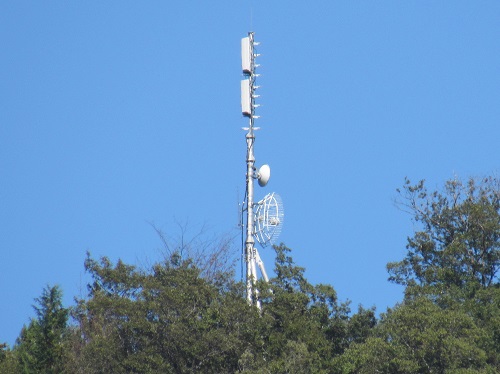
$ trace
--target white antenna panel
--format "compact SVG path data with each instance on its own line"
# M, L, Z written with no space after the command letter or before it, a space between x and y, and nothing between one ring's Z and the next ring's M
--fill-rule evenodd
M249 37L242 38L241 43L242 70L244 74L251 74L252 72L252 61L250 39Z
M241 100L242 114L245 116L249 117L252 115L251 104L251 83L249 79L245 79L241 81Z

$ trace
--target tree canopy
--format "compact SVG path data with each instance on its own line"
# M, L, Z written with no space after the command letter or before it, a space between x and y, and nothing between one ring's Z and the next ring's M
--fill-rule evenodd
M406 286L404 301L384 313L365 342L352 344L336 361L340 373L496 373L500 371L500 285L498 279L498 272L500 264L500 184L497 178L485 178L479 181L472 178L465 182L455 179L447 181L442 191L429 191L423 180L414 185L407 179L400 193L399 206L408 211L420 227L408 240L406 256L402 261L388 263L389 281Z
M421 224L421 229L408 239L406 258L401 261L387 264L391 281L405 285L416 285L443 288L460 288L472 292L477 289L498 284L498 273L500 266L500 183L498 179L491 177L478 181L472 178L465 183L457 179L447 181L443 191L428 191L423 180L414 185L407 179L402 191L398 190L401 197L398 204L409 211L414 221Z
M500 287L498 275L500 263L500 183L495 177L463 182L453 178L439 191L429 191L424 181L413 184L407 179L399 194L398 205L410 214L418 229L408 238L406 255L402 260L388 263L389 281L405 286L404 298L398 304L377 316L375 309L361 306L353 314L348 301L339 301L334 286L327 284L312 284L307 280L304 268L295 264L290 249L283 244L275 246L274 276L267 282L259 281L261 310L247 303L244 284L235 280L233 264L228 255L231 248L227 240L205 242L181 240L180 245L171 246L160 231L166 250L164 259L145 268L87 254L84 266L91 278L87 296L75 299L75 306L63 307L62 290L57 286L46 286L35 300L34 317L23 328L13 348L0 343L0 373L326 373L351 374L492 373L500 373Z

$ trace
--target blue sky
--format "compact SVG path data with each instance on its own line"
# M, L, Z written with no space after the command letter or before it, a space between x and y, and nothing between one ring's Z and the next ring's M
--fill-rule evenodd
M310 282L333 284L341 299L383 311L402 299L402 288L388 283L385 263L403 258L406 239L417 226L392 203L406 176L415 181L425 178L433 189L456 175L464 177L498 173L500 128L500 3L496 1L356 1L234 1L76 2L5 1L0 3L0 239L0 340L13 344L22 326L34 315L31 305L46 284L60 284L67 307L75 296L85 295L84 253L138 264L159 259L162 245L151 226L151 222L173 237L180 233L176 222L188 222L193 233L204 224L210 227L207 236L237 236L237 201L243 197L245 174L245 121L240 112L240 39L252 30L260 43L260 105L255 152L257 164L269 163L272 174L269 185L256 191L256 199L273 190L281 195L285 206L285 223L280 239L293 250L294 261L305 268ZM260 250L269 272L272 268L273 252ZM235 254L240 251L238 237L234 243Z

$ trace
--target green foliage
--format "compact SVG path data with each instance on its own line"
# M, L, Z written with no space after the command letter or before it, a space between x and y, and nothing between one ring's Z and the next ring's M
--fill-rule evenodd
M335 370L339 373L500 373L499 357L500 345L500 289L497 276L500 265L500 182L495 178L486 178L478 182L472 178L465 183L455 179L447 182L443 191L429 191L423 181L413 186L407 178L400 195L399 205L408 211L421 228L408 240L406 257L401 261L388 264L389 280L406 286L404 302L384 314L378 324L364 335L365 340L350 345L343 354L334 358ZM350 322L354 325L354 315Z
M6 343L0 343L0 363L3 362L6 358L9 351L8 346Z
M375 308L367 309L360 305L357 313L355 314L349 319L347 327L347 335L349 339L348 343L361 343L365 341L371 334L372 330L376 325L377 321L375 315Z
M472 318L460 310L444 310L424 297L408 302L387 313L382 319L380 326L379 333L387 341L402 348L403 358L411 359L418 364L419 371L440 372L462 369L475 369L483 367L486 362L486 353L478 347L483 332L476 326Z
M248 346L258 339L256 332L250 327L252 322L259 319L257 311L247 305L240 287L232 282L220 284L221 277L214 277L213 283L200 276L200 270L189 260L184 260L175 254L163 263L154 265L150 271L142 271L119 262L114 266L104 257L99 263L89 257L86 262L86 268L93 278L88 300L80 300L74 314L83 337L80 343L79 352L72 365L75 371L83 367L85 373L102 373L106 372L123 373L165 372L185 373L190 372L208 372L220 373L237 371L239 358Z
M394 373L405 372L472 373L500 371L500 300L498 276L500 265L500 181L495 178L485 178L480 181L470 179L465 183L455 179L447 182L443 191L429 192L423 181L413 186L407 179L401 192L399 204L411 213L415 222L420 224L420 230L408 239L406 258L401 261L388 264L389 280L406 286L404 303L386 314L374 331L375 335L364 344L352 346L341 359L346 372L362 372L364 367L376 366L369 351L385 357L378 367L381 372Z
M401 195L400 205L409 210L416 222L421 224L421 231L417 231L414 236L408 239L408 253L403 261L387 264L391 281L408 286L415 285L435 288L438 293L451 289L467 297L474 293L478 288L490 286L498 282L497 274L500 266L500 181L495 178L485 178L479 182L470 178L466 184L456 179L447 182L443 192L429 192L423 181L413 186L407 178L402 192L398 190Z
M480 343L484 336L484 331L477 326L472 318L464 312L459 310L443 310L424 296L407 302L387 312L376 329L374 336L367 339L364 343L352 345L343 356L339 357L336 362L339 373L444 373L493 371L494 367L487 364L487 353L481 347Z
M22 330L14 350L0 344L0 373L248 373L340 373L373 374L480 373L487 374L500 373L500 285L498 281L500 234L500 182L494 178L486 178L479 182L471 179L466 184L456 180L448 181L443 192L429 192L422 181L414 186L407 179L401 194L400 206L407 208L420 227L408 240L406 257L401 261L388 264L390 281L406 286L404 300L377 319L374 308L359 307L357 313L351 314L348 302L340 303L334 288L327 284L312 285L305 276L305 269L294 264L290 249L283 244L276 246L275 277L268 282L258 281L261 310L248 304L245 297L245 285L234 281L234 269L228 241L185 241L183 226L179 245L172 246L163 233L156 229L165 246L165 259L145 270L119 261L114 264L106 257L96 260L88 255L84 266L92 278L87 298L77 300L71 313L75 324L67 327L68 310L62 307L60 289L47 287L36 301L36 317Z
M262 300L262 326L263 346L256 351L246 352L254 361L253 365L246 363L244 372L293 373L327 373L331 371L332 358L341 351L353 338L349 337L348 318L349 309L347 304L338 304L336 292L330 285L311 285L304 276L304 268L295 265L290 254L291 250L282 244L274 247L276 252L275 271L276 277L272 278L268 284L261 282L259 286ZM360 318L359 324L361 329L363 323Z
M67 331L68 311L62 304L62 290L57 286L51 287L47 286L43 291L41 297L34 300L38 303L34 307L37 317L31 320L28 326L23 328L19 337L16 343L15 352L19 361L20 371L23 373L62 373L64 370L64 363L66 354L65 341Z
M0 343L0 373L5 374L16 374L21 371L19 365L17 358L14 352L10 349L6 343Z
M500 372L500 286L497 285L482 289L475 293L474 297L466 300L463 304L456 306L472 317L478 327L482 329L483 333L481 341L477 344L487 353L487 362Z
M184 373L195 372L218 373L305 373L330 373L333 357L354 341L363 341L374 324L374 311L361 308L351 324L348 317L349 309L347 304L338 304L335 290L329 285L311 285L304 276L304 269L293 264L289 249L282 245L276 248L276 276L268 283L260 283L262 311L248 305L244 297L244 285L223 274L212 274L209 278L203 277L203 273L190 258L184 258L174 251L170 258L146 271L119 261L114 266L106 257L97 261L88 256L85 265L93 280L89 286L89 298L79 301L73 313L77 325L72 343L73 355L68 366L69 372L92 373L144 373L149 372Z

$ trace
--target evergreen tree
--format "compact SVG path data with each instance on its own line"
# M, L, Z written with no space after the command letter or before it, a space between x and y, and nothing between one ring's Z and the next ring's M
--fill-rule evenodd
M262 347L257 346L257 351L247 352L247 356L252 357L253 362L247 360L244 372L293 373L331 373L332 358L343 350L349 340L348 333L348 304L339 304L336 293L332 286L323 284L313 285L308 282L304 274L305 269L294 264L289 248L282 244L274 247L276 252L275 269L276 276L267 283L261 282L258 287L261 291L262 305L262 334L264 338Z
M152 270L144 271L119 261L115 266L106 258L96 261L88 257L85 266L94 279L89 288L89 299L80 300L74 314L80 333L75 337L77 349L71 363L73 372L90 373L160 373L235 373L238 369L238 361L248 345L252 345L259 336L253 328L259 319L257 311L250 307L242 296L242 288L225 276L211 276L210 281L200 276L200 270L188 259L184 259L175 251L166 262L153 265Z
M408 239L407 254L403 261L388 263L390 281L411 287L407 290L412 291L411 285L426 289L426 293L443 294L454 294L459 298L471 297L478 289L498 285L498 272L500 268L500 181L495 178L485 178L479 182L471 178L465 184L456 178L445 183L444 191L428 191L423 180L414 186L407 178L402 191L398 190L401 195L400 205L412 214L414 221L421 225L421 229Z
M486 338L485 331L476 325L475 320L462 310L444 310L425 297L419 297L391 309L383 315L380 323L369 338L361 344L356 343L349 347L343 355L335 359L336 372L345 374L352 373L366 374L371 373L405 374L456 373L497 373L497 368L488 362L488 354L482 347L482 341Z
M47 286L43 291L41 297L34 300L38 303L32 307L34 307L37 317L31 320L28 326L23 328L19 337L16 342L15 350L23 373L44 373L49 374L62 373L63 371L66 352L64 344L67 330L68 310L62 306L62 290L57 286Z
M365 341L351 345L343 354L334 360L337 373L500 373L500 285L498 279L500 264L500 181L495 178L485 178L480 181L471 178L465 183L456 179L447 181L443 191L429 191L423 181L413 186L408 179L400 193L399 205L408 211L419 227L413 236L408 239L407 254L403 261L388 263L390 281L406 286L403 302L383 315L380 322L369 332Z

